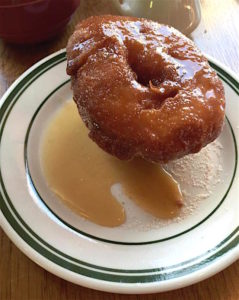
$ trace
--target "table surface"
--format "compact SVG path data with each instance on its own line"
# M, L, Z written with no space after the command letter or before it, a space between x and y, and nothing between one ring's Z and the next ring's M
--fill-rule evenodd
M53 275L43 269L34 263L18 250L0 228L0 300L21 299L27 300L30 299L90 299L94 300L107 299L129 299L133 300L138 299L142 300L163 299L239 299L239 260L220 273L204 281L185 288L169 292L151 295L126 295L112 294L96 291L78 286L68 282ZM239 75L239 0L205 0L201 1L202 19L197 29L192 33L191 37L201 50L217 59ZM91 15L110 13L117 14L112 0L81 0L81 4L73 18L63 33L52 41L38 45L32 46L19 46L9 45L0 40L0 97L14 80L28 68L40 59L57 50L65 47L68 38L72 32L76 22Z

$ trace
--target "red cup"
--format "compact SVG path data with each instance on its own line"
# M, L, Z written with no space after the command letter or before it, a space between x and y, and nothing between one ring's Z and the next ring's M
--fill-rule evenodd
M80 0L37 0L33 1L29 0L0 0L0 37L7 41L17 43L34 43L47 40L54 36L63 29L70 19L80 2Z

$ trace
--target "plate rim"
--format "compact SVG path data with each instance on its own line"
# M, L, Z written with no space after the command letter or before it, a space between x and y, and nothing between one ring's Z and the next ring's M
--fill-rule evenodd
M182 287L202 280L218 272L239 258L239 250L238 245L231 251L229 256L227 251L223 256L223 261L215 261L214 264L209 266L209 271L204 273L205 267L199 270L182 277L177 277L172 280L142 283L142 285L126 283L104 281L87 277L80 275L61 267L40 254L33 248L28 245L14 230L1 211L0 214L0 224L5 232L19 249L34 261L45 269L64 279L81 285L99 290L124 293L149 293L170 290ZM35 69L52 58L62 53L65 53L65 49L62 49L42 59L22 74L10 87L3 95L0 101L0 109L8 97L22 79L23 79ZM239 87L238 77L232 71L216 60L207 55L207 57L212 63L220 68L236 81ZM200 271L202 273L199 278Z

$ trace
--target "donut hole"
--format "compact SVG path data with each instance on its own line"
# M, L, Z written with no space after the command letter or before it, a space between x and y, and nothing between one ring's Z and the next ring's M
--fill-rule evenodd
M136 78L135 78L138 83L147 88L153 93L152 97L149 99L145 99L141 101L142 108L143 110L160 109L163 104L166 100L170 98L171 99L175 98L179 92L179 88L180 87L171 85L172 82L168 80L165 76L165 73L155 74L146 71L141 68L141 69L136 65L132 64L131 66L130 64L131 69L134 73Z
M136 79L138 83L144 86L149 88L151 82L155 83L153 84L159 86L165 79L163 72L156 72L159 74L154 74L151 70L149 71L147 67L132 63L131 65L129 62L129 65L131 69L136 76Z
M172 99L176 97L179 92L180 88L177 82L176 77L177 74L175 68L172 64L168 64L162 59L157 55L157 59L152 60L153 57L147 53L140 43L131 41L127 43L127 61L129 70L133 73L135 80L142 86L147 88L151 95L148 99L144 99L140 101L142 106L142 110L153 109L159 109L168 98Z

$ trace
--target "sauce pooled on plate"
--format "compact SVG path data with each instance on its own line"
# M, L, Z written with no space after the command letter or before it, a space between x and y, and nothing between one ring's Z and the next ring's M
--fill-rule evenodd
M166 219L175 217L179 214L182 203L182 196L178 184L160 165L150 163L140 159L129 161L122 161L106 153L97 146L88 136L88 131L79 116L75 103L72 101L65 104L52 120L45 132L42 148L42 162L44 174L50 187L63 203L75 212L97 224L109 227L118 226L125 222L126 216L124 208L113 196L111 192L112 185L119 183L121 184L125 194L143 209L156 217Z

